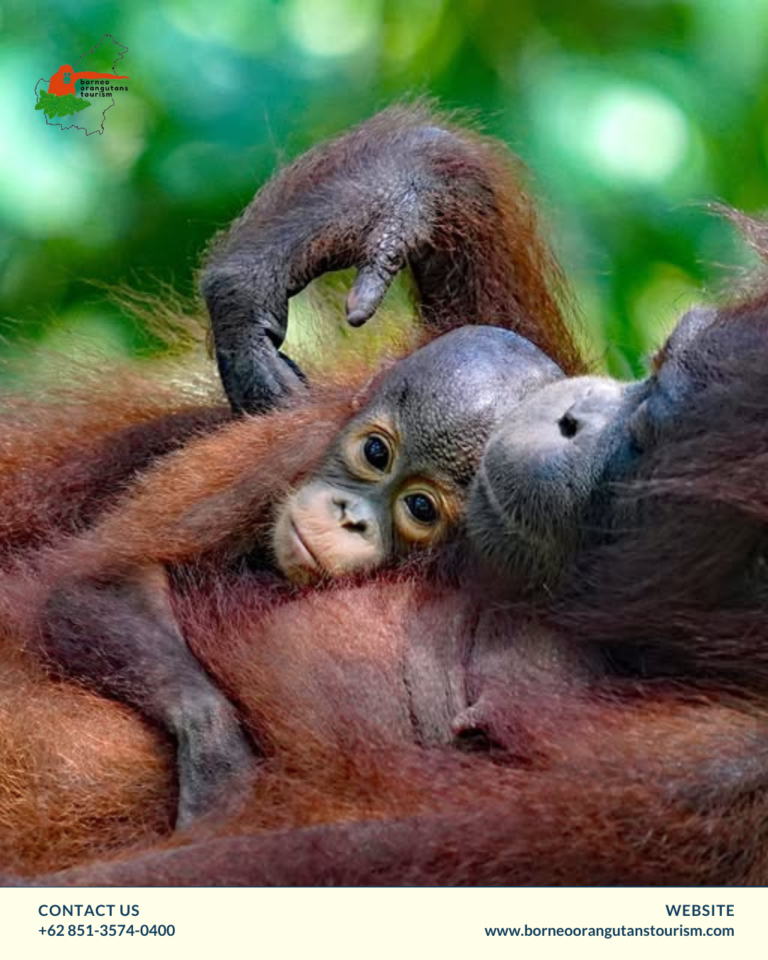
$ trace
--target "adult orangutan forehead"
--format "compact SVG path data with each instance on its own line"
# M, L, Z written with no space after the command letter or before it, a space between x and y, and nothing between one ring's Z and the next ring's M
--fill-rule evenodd
M374 394L365 413L375 416L380 411L392 422L403 441L411 470L443 473L456 482L466 484L471 480L490 432L521 400L535 390L563 376L559 367L529 341L512 332L489 326L468 326L454 331L434 341L400 362L384 380Z

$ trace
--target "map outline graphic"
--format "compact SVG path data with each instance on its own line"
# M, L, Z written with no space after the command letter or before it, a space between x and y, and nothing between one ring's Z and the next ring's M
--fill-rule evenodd
M88 136L95 134L103 135L104 130L105 116L107 111L115 105L115 96L109 96L110 103L103 109L100 127L90 130L86 127L80 126L76 121L77 115L73 116L73 121L65 126L63 122L50 121L44 113L46 125L59 126L62 131L74 128L81 130ZM76 68L80 61L96 52L101 45L107 38L123 52L117 54L112 66L112 72L116 72L117 63L124 58L129 51L129 48L121 44L109 33L105 33L95 45L86 53L81 55L72 65ZM35 85L35 91L36 101L40 99L38 91L40 84L50 84L51 80L40 78Z

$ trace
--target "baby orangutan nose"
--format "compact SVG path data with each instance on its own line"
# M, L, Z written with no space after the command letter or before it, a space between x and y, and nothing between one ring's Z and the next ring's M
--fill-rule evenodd
M338 509L339 522L344 529L358 534L365 537L370 537L372 533L372 520L363 502L356 498L350 497L334 496L333 503Z

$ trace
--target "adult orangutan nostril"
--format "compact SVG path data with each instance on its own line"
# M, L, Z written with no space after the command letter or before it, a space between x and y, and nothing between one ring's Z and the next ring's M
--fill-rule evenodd
M576 418L568 411L558 422L558 426L562 436L569 439L574 437L578 433L580 425Z

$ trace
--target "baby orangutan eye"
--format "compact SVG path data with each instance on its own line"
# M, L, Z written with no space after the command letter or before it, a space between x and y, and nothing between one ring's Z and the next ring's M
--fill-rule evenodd
M372 434L364 441L363 452L364 456L369 465L382 472L386 470L390 464L391 456L389 445L379 434Z
M409 512L412 518L419 523L425 525L433 525L438 519L439 514L436 506L432 499L425 494L420 493L405 495L404 501Z

